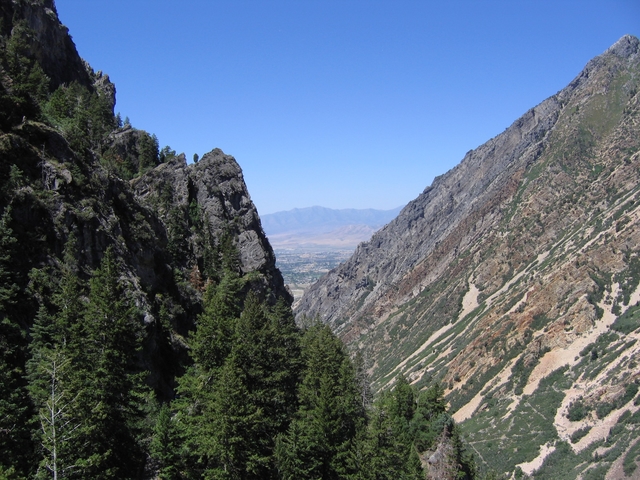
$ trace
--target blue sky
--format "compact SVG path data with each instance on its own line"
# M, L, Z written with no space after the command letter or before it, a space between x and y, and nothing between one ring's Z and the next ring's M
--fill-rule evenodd
M252 0L55 0L60 19L68 27L81 56L95 68L108 74L117 87L117 112L131 120L132 125L157 135L161 146L168 145L191 158L217 148L235 157L243 170L246 183L260 214L318 205L333 208L395 208L415 198L438 176L459 163L465 153L500 133L527 110L566 86L591 58L603 52L624 34L640 35L640 2L636 0L565 1L561 0L500 1Z

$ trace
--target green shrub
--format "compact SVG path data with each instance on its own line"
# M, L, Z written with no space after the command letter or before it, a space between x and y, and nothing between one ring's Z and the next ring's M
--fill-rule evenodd
M604 403L599 403L596 407L596 414L599 419L601 419L607 416L610 412L614 410L616 406L615 403L614 403L602 402Z
M568 410L567 417L571 422L579 421L585 418L588 414L591 409L589 406L585 405L581 399L579 399L570 404Z
M571 443L576 443L581 439L587 435L591 429L591 426L586 426L575 431L571 436Z

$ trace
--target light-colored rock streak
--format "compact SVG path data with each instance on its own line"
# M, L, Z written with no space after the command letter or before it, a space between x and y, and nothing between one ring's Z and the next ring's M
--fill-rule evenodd
M446 325L445 325L430 335L430 337L415 351L395 367L392 373L396 373L402 370L407 364L410 361L427 349L428 347L436 345L436 340L453 327L456 323L451 323ZM458 317L458 322L480 305L477 300L478 298L479 291L477 288L472 282L469 282L469 289L463 299L463 307ZM442 353L441 353L438 358L442 357Z
M573 365L577 363L576 357L580 358L579 353L588 345L592 343L603 333L607 331L610 326L616 319L616 315L612 313L610 307L601 302L599 305L604 311L602 318L596 321L592 329L585 335L578 338L565 348L551 350L544 355L533 370L523 391L524 395L531 395L537 388L541 379L547 376L553 371L562 366L567 365ZM615 298L618 293L619 285L615 283L612 287L612 297Z
M481 403L484 397L480 391L465 405L453 414L454 420L459 423L469 418ZM512 368L519 356L510 361L497 376L497 380L492 388L495 388L507 382L512 373Z
M474 310L479 306L478 300L478 296L480 292L476 285L469 281L469 289L465 295L462 302L463 307L458 317L458 321L462 319Z
M548 455L555 451L556 447L548 444L544 444L546 445L541 446L539 456L529 462L525 462L518 465L526 475L531 475L535 470L539 469L544 461Z

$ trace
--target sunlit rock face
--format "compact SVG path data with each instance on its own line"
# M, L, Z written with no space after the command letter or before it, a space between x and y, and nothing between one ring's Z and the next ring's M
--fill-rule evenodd
M306 292L295 310L299 319L310 317L328 323L351 348L361 350L368 361L375 388L389 387L394 377L402 372L420 389L435 381L442 381L455 416L475 438L477 451L488 458L500 458L500 471L514 471L517 465L529 473L542 465L544 458L533 461L540 451L552 456L554 441L570 441L575 430L594 426L575 449L596 448L606 428L595 427L611 421L602 405L611 405L610 415L621 415L628 404L626 385L634 384L639 375L633 358L640 353L636 341L638 321L632 320L640 296L640 105L640 60L638 39L626 35L602 55L594 58L568 86L524 114L503 132L466 155L459 165L437 179L402 210L398 217L360 246L349 260L322 278ZM567 411L580 398L589 414L578 422L567 421ZM535 414L527 404L542 412L539 425L525 425ZM519 445L509 445L509 440L481 441L495 434L499 438L518 438ZM496 417L506 426L498 432L490 426Z

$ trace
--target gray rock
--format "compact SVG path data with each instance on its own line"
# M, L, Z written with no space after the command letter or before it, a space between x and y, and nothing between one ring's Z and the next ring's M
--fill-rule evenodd
M292 300L279 271L275 265L275 256L262 228L259 216L246 187L241 168L233 157L225 154L219 149L215 149L203 156L199 162L187 165L184 155L179 155L166 163L160 165L143 176L132 181L132 185L138 197L148 204L153 203L163 185L170 185L173 191L173 199L172 206L187 210L192 201L196 202L209 224L213 238L220 238L227 228L231 230L240 255L241 268L244 273L259 272L264 276L264 288L276 296L284 296L288 301ZM199 232L194 232L190 240L195 252L200 248L196 243L195 238ZM161 220L167 221L168 212L160 207L159 214Z
M490 233L501 216L504 202L512 196L522 179L522 174L543 154L563 106L572 98L577 98L594 85L593 77L602 76L612 77L613 73L628 65L637 64L640 47L639 39L626 35L603 54L590 61L582 72L565 88L527 112L502 133L465 155L461 163L445 174L434 179L433 183L403 209L397 217L372 237L370 241L360 244L350 259L329 273L307 290L296 308L297 316L316 317L331 325L337 333L351 329L365 311L369 313L384 309L383 305L402 304L393 287L411 275L418 265L441 247L447 256L441 259L439 269L428 272L428 278L416 278L416 282L427 284L443 272L458 250L462 250ZM471 226L471 233L464 236L456 250L447 250L444 244L458 228L465 230ZM607 85L604 80L597 85Z

